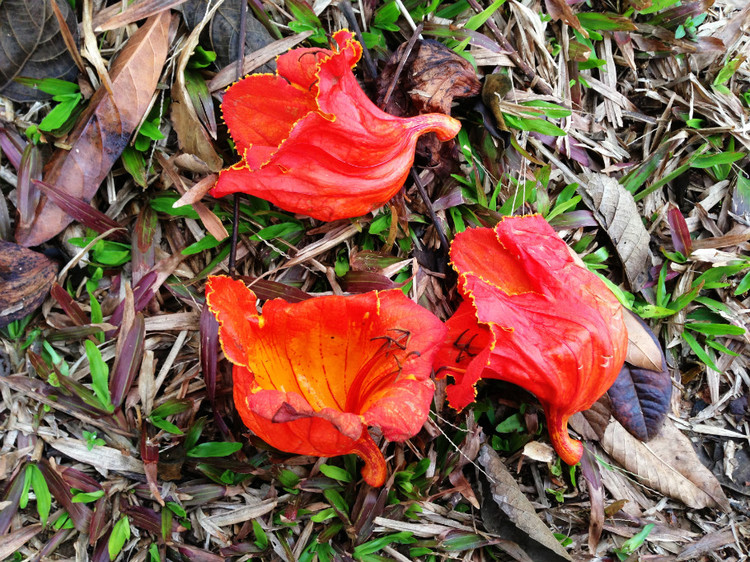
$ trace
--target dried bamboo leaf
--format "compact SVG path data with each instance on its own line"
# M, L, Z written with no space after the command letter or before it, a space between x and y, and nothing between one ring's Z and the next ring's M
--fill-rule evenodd
M90 450L85 442L71 438L63 438L53 439L46 439L50 446L64 454L78 461L95 467L99 469L145 474L143 462L134 457L123 454L120 450L104 446L97 446Z

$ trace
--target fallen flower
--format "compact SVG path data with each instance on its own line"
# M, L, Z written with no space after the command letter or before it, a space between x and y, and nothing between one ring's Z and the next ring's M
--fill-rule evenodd
M474 228L457 235L450 249L452 264L459 275L459 289L465 300L447 323L448 334L435 363L439 375L452 374L456 383L447 389L448 400L455 409L462 409L474 400L476 383L482 378L501 379L525 388L537 397L544 409L552 443L562 459L571 466L580 460L583 445L569 436L566 423L573 413L587 409L612 385L623 365L628 343L621 305L600 279L575 263L566 245L540 215L506 218L494 228Z
M292 453L327 457L355 453L364 460L363 477L372 486L382 486L387 474L385 460L369 433L366 426L378 426L387 440L404 441L418 432L426 420L434 391L434 384L430 377L432 363L446 332L445 326L430 312L409 300L399 289L348 296L325 296L294 303L276 299L266 302L261 315L256 312L256 295L241 282L225 277L210 277L206 287L207 304L220 323L220 339L225 355L234 365L234 400L244 423L263 440L277 449Z
M418 136L434 131L442 142L453 138L461 128L458 121L444 114L427 114L409 118L400 118L383 112L374 105L360 87L352 71L362 52L362 47L346 29L332 35L338 50L310 48L295 49L277 58L277 74L259 74L248 76L227 89L222 104L224 119L243 160L221 173L211 194L216 197L236 192L248 193L265 199L283 209L327 221L363 215L387 202L402 187L413 161Z

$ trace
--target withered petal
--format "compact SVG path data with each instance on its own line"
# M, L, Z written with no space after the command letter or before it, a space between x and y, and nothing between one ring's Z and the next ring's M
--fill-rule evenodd
M430 114L404 119L384 113L371 102L359 85L351 69L361 55L361 47L347 30L333 35L340 49L336 52L323 49L296 49L280 57L278 75L252 75L230 87L225 94L224 109L225 119L243 157L243 161L221 173L211 194L217 197L236 192L248 193L268 200L284 209L327 221L362 215L384 204L402 187L412 163L418 136L434 131L441 140L447 140L458 134L460 123L447 115ZM266 110L269 96L272 102Z

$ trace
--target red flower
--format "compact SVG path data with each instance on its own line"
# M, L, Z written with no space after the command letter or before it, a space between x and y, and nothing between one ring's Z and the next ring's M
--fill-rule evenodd
M220 338L225 355L234 365L234 398L237 409L246 425L263 440L280 450L304 455L331 456L354 453L366 461L362 476L372 486L382 486L386 477L385 460L367 431L367 426L378 426L387 440L402 441L416 434L426 421L435 386L430 378L432 362L447 329L434 315L411 301L399 290L375 292L352 296L326 296L291 304L279 299L266 302L261 315L256 312L256 295L241 282L224 277L210 277L206 289L207 302L220 324Z
M307 48L295 49L277 58L277 74L258 74L247 77L227 89L222 106L225 120L242 160L237 164L223 171L211 193L216 197L236 192L248 193L270 201L281 208L327 221L363 215L387 202L401 188L412 165L417 137L428 132L435 132L442 141L455 137L461 124L451 117L440 114L426 114L411 118L399 118L380 111L363 92L351 70L361 56L362 48L349 31L343 30L333 34L338 50Z
M453 267L459 273L459 289L465 300L447 323L449 331L435 364L439 374L452 374L456 382L446 390L452 407L461 409L474 400L476 383L482 378L495 378L516 384L535 394L544 408L552 443L562 459L571 466L580 460L582 444L571 439L567 430L567 420L574 413L589 408L614 382L624 362L628 341L621 305L600 279L575 263L565 244L540 215L505 218L495 229L479 228L468 230L456 236L450 252Z

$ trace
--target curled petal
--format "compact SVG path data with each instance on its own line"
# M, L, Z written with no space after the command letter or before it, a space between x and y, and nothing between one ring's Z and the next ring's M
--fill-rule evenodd
M235 364L234 399L244 423L268 443L282 450L300 454L326 456L354 453L365 459L364 477L372 486L381 485L385 478L385 461L369 435L367 426L378 426L387 440L402 441L417 433L426 419L434 391L430 375L432 362L446 329L437 318L405 297L399 290L370 293L348 297L321 297L291 304L278 299L266 303L261 314L256 311L254 294L240 282L223 277L211 277L207 285L206 294L208 304L220 323L220 337L227 358Z
M279 207L323 220L332 220L362 215L386 202L401 188L413 161L417 138L424 133L435 132L441 140L447 140L458 134L460 123L443 114L428 114L404 119L384 113L372 103L359 86L351 68L361 56L361 47L347 30L334 35L339 50L311 49L296 49L278 58L278 75L253 75L231 86L225 94L223 105L225 120L243 158L241 162L221 173L211 194L218 197L235 192L245 192L267 199Z
M627 334L619 302L596 276L575 264L566 246L541 216L505 218L495 229L473 229L457 235L451 250L452 265L460 275L459 288L466 301L448 322L449 334L441 351L439 368L455 371L455 386L448 388L448 397L453 407L462 408L473 399L473 387L480 378L496 378L516 384L534 393L544 407L553 444L563 460L573 465L580 458L581 444L571 440L567 431L567 419L574 413L588 408L612 385L624 362L627 345ZM456 333L476 334L471 358L451 361L464 352Z

